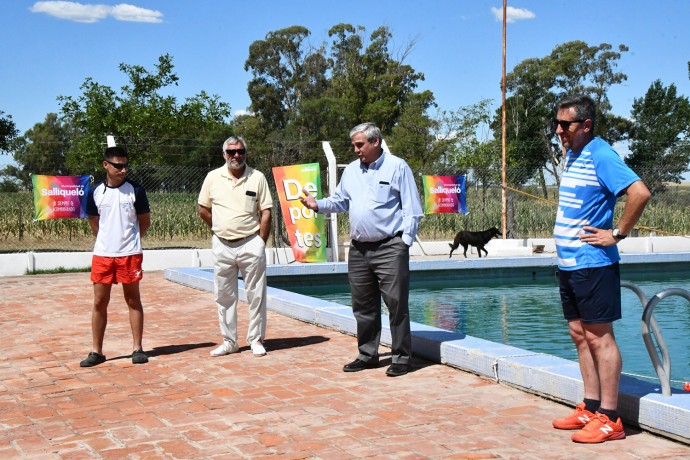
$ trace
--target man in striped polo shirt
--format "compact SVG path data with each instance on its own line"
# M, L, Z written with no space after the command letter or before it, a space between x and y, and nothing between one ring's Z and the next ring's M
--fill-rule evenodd
M572 435L572 441L584 443L597 443L626 437L617 413L618 389L622 366L622 359L614 336L613 321L621 319L621 305L618 243L633 229L650 198L650 193L644 183L624 162L608 143L594 135L596 106L589 96L577 95L561 100L557 108L556 132L567 151L559 191L559 203L554 233L558 257L561 301L565 318L568 322L570 335L576 346L584 387L584 399L569 416L552 421L554 428L579 430ZM616 200L626 194L625 206L617 227L613 222Z

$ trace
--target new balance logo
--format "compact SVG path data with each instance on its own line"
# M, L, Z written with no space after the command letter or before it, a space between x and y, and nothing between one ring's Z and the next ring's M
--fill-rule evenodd
M578 416L578 420L584 425L585 425L592 420L586 415L583 415L579 417Z
M605 435L607 435L614 431L614 428L607 425L603 425L600 429Z

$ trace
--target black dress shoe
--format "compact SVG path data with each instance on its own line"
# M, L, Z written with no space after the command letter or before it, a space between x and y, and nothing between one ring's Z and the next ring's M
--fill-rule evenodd
M343 368L343 372L355 372L377 367L379 363L378 357L368 361L364 361L357 359L350 363L345 365Z
M394 363L386 370L386 375L392 377L404 375L408 373L410 368L409 364L399 364Z

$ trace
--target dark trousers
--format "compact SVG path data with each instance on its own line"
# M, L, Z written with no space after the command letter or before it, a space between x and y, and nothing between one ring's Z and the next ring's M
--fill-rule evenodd
M411 359L411 339L408 301L409 293L409 248L399 236L372 244L352 241L349 252L348 267L348 275L351 291L353 313L357 324L357 335L359 354L358 358L365 362L378 357L378 350L381 332L381 299L385 302L389 312L392 347L392 363L409 364Z

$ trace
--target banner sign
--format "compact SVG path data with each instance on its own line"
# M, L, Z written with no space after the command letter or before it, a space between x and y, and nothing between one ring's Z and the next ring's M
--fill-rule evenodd
M31 175L34 199L34 220L56 219L63 218L86 218L86 201L90 186L91 176L57 176Z
M467 214L465 184L465 176L423 176L424 198L424 214L449 213L456 213Z
M320 168L318 163L306 164L272 168L284 221L295 260L301 262L326 262L326 242L324 230L324 217L303 206L299 200L303 188L307 190L316 198L321 198Z

